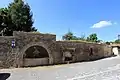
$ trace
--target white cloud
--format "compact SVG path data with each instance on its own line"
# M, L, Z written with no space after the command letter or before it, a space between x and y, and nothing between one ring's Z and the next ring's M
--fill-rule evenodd
M97 23L92 26L91 28L100 28L110 26L114 24L118 24L117 23L113 23L110 21L101 21Z

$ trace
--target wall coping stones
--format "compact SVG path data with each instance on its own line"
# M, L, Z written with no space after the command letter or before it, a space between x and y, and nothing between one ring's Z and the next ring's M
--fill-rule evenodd
M15 34L28 34L32 35L30 34L41 35L45 35L56 36L55 34L51 34L47 33L46 34L35 32L27 32L17 31L13 31L13 35L15 36Z

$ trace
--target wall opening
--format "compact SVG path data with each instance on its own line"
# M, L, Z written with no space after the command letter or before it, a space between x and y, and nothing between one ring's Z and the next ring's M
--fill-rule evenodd
M120 47L118 47L118 55L120 55Z
M40 46L32 46L28 48L25 52L23 62L23 66L25 67L30 66L34 66L47 65L49 64L49 55L47 51L44 47Z
M72 52L66 51L62 54L64 54L64 61L72 61L73 57L71 53Z
M90 51L89 56L92 56L93 54L93 48L90 48Z
M119 55L119 52L118 47L114 47L113 46L112 51L114 55Z
M74 58L72 57L74 57L73 52L75 52L75 48L67 48L63 49L63 62L72 62Z
M24 58L44 58L49 57L48 53L46 49L40 46L31 46L33 47L29 47L25 52Z
M65 61L72 61L72 57L65 57Z

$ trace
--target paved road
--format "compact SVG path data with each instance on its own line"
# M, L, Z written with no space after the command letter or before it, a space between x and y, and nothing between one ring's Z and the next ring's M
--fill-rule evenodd
M40 67L32 68L20 69L16 69L0 70L1 74L3 72L10 72L11 74L10 78L6 80L120 80L120 57L111 57L113 58L108 58L96 61L90 62L86 62L71 64L63 65L48 67Z

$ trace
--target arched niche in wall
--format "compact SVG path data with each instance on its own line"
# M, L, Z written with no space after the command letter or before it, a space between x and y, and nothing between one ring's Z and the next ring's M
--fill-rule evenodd
M31 43L23 47L20 51L19 59L17 60L17 63L19 65L19 67L23 67L26 62L23 61L29 61L31 65L31 62L33 63L34 61L37 61L37 63L40 63L41 62L41 65L42 63L44 64L43 62L47 61L48 58L48 63L47 64L53 64L53 56L52 56L51 50L48 47L47 45L41 42L33 42L33 43ZM30 62L30 60L32 61ZM34 59L32 60L32 59ZM33 60L35 60L33 61ZM40 61L39 61L40 60ZM42 61L42 62L41 62Z
M44 58L49 57L49 55L47 51L44 47L36 45L34 46L32 46L28 48L25 52L24 58Z

